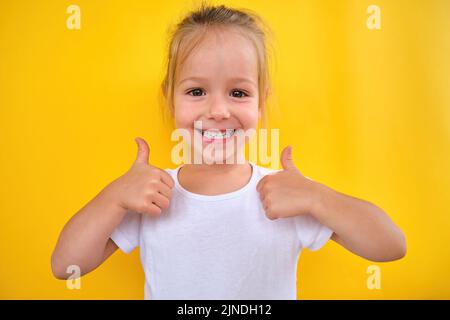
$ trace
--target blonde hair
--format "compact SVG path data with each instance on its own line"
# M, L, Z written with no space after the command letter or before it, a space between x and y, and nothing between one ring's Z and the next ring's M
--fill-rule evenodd
M259 106L261 114L262 125L266 126L267 110L267 101L272 92L270 72L270 63L269 63L272 46L271 40L273 36L271 29L267 25L257 14L247 9L236 9L227 7L223 5L215 6L202 3L199 9L190 12L175 26L174 30L169 30L169 37L167 63L165 76L161 86L163 115L167 117L167 110L173 118L174 110L173 95L174 91L175 79L179 68L183 63L189 54L202 40L205 36L207 32L214 28L233 28L239 31L251 41L255 48L257 53L258 78Z

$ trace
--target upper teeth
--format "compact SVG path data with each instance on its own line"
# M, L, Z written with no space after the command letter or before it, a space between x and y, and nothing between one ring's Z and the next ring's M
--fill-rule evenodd
M209 139L225 139L229 138L234 134L235 130L236 129L226 129L226 132L223 132L215 130L206 130L202 132L203 136Z

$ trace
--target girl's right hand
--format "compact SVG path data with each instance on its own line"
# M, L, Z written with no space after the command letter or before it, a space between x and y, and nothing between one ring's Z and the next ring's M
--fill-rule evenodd
M135 140L138 146L137 158L128 172L118 178L111 184L117 197L119 204L123 209L145 214L152 216L159 216L162 210L169 207L174 182L171 176L165 171L149 164L149 147L145 140L141 138L136 138Z

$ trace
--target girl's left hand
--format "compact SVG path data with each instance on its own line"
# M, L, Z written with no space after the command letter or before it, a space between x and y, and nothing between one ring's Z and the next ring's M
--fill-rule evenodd
M267 217L272 220L285 217L291 217L311 213L317 197L317 193L316 182L304 177L296 167L292 159L292 147L288 146L282 151L281 160L283 170L264 176L258 183L256 188L259 193Z

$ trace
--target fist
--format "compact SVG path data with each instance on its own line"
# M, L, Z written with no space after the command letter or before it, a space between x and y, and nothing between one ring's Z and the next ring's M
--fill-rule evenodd
M171 176L165 171L155 166L149 164L149 147L145 140L141 138L135 138L138 147L136 159L128 172L114 181L115 192L118 196L119 204L122 208L151 216L157 216L165 209L169 207L174 182Z
M294 163L292 159L292 147L288 146L281 152L281 161L283 170L264 176L258 183L256 188L259 193L261 201L265 210L266 216L272 220L279 218L295 216L310 213L315 200L316 193L315 188L315 182L303 176Z

